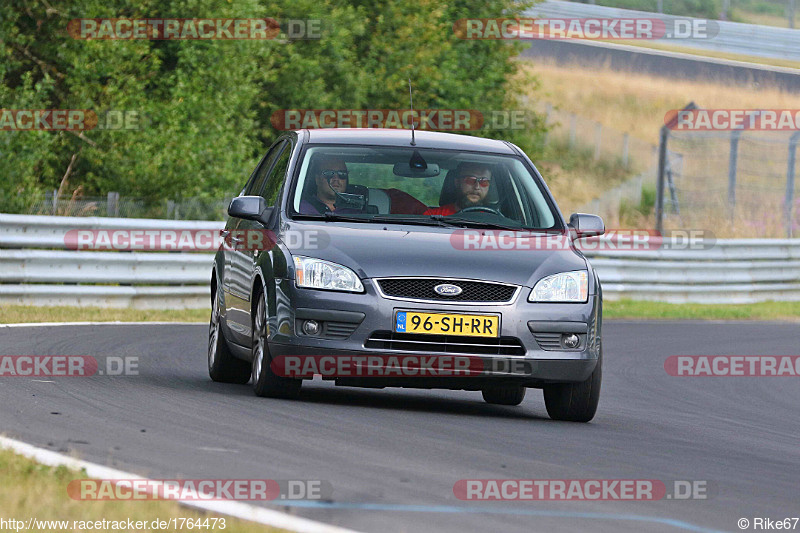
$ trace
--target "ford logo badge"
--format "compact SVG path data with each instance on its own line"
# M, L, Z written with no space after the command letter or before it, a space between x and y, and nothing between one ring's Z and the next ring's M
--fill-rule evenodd
M444 296L457 296L463 292L462 288L452 284L441 284L434 287L434 291L438 294Z

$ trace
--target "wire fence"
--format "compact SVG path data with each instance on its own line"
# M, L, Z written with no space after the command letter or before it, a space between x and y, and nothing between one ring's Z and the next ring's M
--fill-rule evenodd
M655 191L657 178L658 162L658 146L635 137L625 132L606 126L601 123L576 114L557 109L549 104L543 104L538 110L545 115L549 129L544 143L555 141L566 145L571 149L588 149L592 154L594 161L609 161L618 165L631 177L579 207L576 211L596 214L602 217L608 227L623 227L625 223L621 220L625 206L639 206L642 202L644 191L648 189Z
M595 161L602 159L613 161L633 173L639 173L649 170L654 170L657 164L658 148L655 144L646 142L632 136L628 133L605 126L601 123L576 114L557 109L547 103L544 108L544 112L549 129L545 143L555 139L568 143L570 148L581 147L590 147Z
M224 220L227 215L227 206L235 195L230 194L218 199L196 198L188 198L179 200L153 199L121 196L118 192L110 192L104 197L69 197L59 196L55 190L45 194L32 197L26 208L20 214L42 215L141 218L183 220Z
M797 170L796 150L799 138L797 132L760 132L735 130L730 132L669 132L663 183L663 217L661 224L664 229L712 229L718 237L757 237L761 238L790 237L800 235L800 201L795 193L795 177Z

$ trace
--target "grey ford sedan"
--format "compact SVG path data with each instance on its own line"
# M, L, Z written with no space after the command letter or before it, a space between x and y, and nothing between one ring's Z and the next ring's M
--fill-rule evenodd
M543 389L547 411L552 419L587 422L594 417L599 399L602 359L602 292L595 270L573 244L575 238L604 234L603 220L593 215L573 214L567 224L535 165L517 146L507 142L453 134L373 129L325 129L287 132L272 145L228 210L230 216L223 234L226 241L216 255L211 278L212 309L208 349L208 369L213 381L245 384L251 380L258 396L291 398L299 396L303 379L327 378L342 386L438 388L481 391L487 403L518 406L529 387Z

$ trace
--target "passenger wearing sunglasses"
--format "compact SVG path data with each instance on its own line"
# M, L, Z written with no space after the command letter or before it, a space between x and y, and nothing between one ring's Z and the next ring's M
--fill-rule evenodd
M307 195L301 202L299 210L300 214L319 214L336 211L336 193L345 193L348 185L348 172L345 162L337 157L329 156L323 156L312 160L310 175L314 177L315 193ZM354 212L351 208L347 212Z
M457 168L457 176L455 180L456 202L436 208L429 209L423 214L428 215L442 215L447 216L452 215L467 207L482 205L488 193L492 178L490 169L485 165L478 163L461 163Z

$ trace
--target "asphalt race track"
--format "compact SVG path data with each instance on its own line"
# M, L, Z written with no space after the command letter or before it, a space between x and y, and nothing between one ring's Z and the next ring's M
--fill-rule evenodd
M75 378L1 377L0 433L46 449L75 453L83 459L153 478L312 479L329 481L333 488L332 502L305 502L280 508L305 517L362 531L682 531L738 531L737 519L800 517L800 415L800 377L673 377L664 372L664 360L671 355L795 355L800 353L798 325L765 323L607 322L604 328L604 380L598 417L590 424L552 422L547 416L540 391L531 390L520 407L489 406L477 392L348 389L317 381L305 384L301 401L258 399L249 386L214 384L206 371L206 327L202 325L121 325L0 328L0 355L47 355L138 356L139 376ZM709 499L685 501L471 502L455 499L452 486L460 479L618 479L707 480Z

